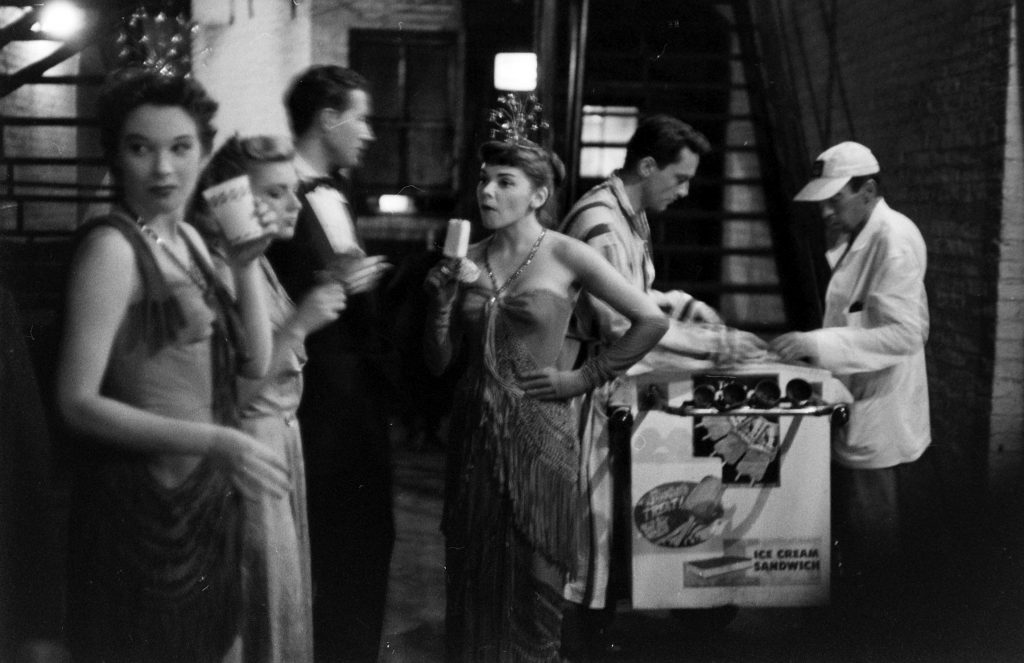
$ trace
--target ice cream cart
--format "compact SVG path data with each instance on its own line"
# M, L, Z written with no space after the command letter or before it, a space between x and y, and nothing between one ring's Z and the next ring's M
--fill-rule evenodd
M631 574L631 604L633 609L709 608L718 606L771 607L826 605L829 601L831 552L830 509L830 450L833 427L844 424L849 393L825 370L779 363L752 364L723 370L704 364L652 366L631 378L638 396L630 438L629 503Z

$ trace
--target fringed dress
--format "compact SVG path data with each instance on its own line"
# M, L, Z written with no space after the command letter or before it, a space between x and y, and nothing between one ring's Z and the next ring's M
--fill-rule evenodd
M225 470L206 457L197 460L184 481L171 487L155 478L153 455L132 452L101 442L81 440L77 444L76 471L70 523L69 598L69 640L76 663L106 662L199 663L222 661L238 636L241 605L240 558L241 527L240 500ZM119 229L133 246L143 291L142 300L132 304L116 337L103 386L103 394L141 409L185 421L235 425L234 382L234 352L240 340L234 336L229 300L207 264L193 249L193 260L199 273L164 273L154 255L156 248L128 218L118 215L96 221ZM94 225L83 227L83 237Z
M464 290L459 313L469 354L469 367L460 384L454 404L444 527L447 549L447 642L449 660L481 662L559 661L562 602L561 589L567 571L572 567L581 504L578 483L578 444L569 403L526 398L516 384L517 375L555 364L575 302L543 288L502 294L480 285L482 280Z

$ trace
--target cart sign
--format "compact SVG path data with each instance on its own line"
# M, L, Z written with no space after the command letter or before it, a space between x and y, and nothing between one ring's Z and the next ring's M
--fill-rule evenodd
M631 441L632 547L632 606L637 609L708 607L729 604L744 606L798 606L827 604L830 590L830 418L817 407L801 407L659 410L639 412ZM738 375L741 382L754 384L776 379L782 387L794 376L813 384L818 405L830 398L828 372L785 365L761 365ZM685 384L665 384L665 393L678 394L683 402L704 376L684 376Z

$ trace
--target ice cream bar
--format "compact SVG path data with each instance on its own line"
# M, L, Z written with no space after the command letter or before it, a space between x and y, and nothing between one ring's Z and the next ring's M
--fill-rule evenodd
M443 254L448 257L459 258L466 256L469 244L471 227L470 221L465 219L449 219Z

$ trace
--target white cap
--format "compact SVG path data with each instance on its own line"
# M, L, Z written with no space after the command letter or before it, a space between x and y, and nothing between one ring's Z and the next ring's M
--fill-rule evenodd
M793 199L797 201L823 201L830 198L841 190L852 177L876 174L880 171L879 164L869 148L856 142L846 141L833 146L818 156L813 168L814 179L804 186Z

